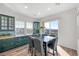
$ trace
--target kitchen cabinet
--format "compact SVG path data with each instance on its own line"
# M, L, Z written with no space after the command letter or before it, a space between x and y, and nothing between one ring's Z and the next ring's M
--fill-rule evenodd
M28 36L22 36L16 37L17 36L10 38L0 39L0 53L3 52L13 49L18 47L22 47L21 46L29 44L29 40Z
M33 34L39 34L40 32L40 22L33 22Z
M15 18L12 16L4 15L0 14L0 31L14 31L15 29Z

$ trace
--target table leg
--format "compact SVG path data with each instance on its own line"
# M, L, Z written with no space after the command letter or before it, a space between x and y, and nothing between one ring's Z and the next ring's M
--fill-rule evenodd
M45 41L45 56L47 56L48 55L47 50L47 43Z

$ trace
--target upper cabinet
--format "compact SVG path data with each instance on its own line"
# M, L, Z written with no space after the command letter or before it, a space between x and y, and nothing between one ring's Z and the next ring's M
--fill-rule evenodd
M0 31L14 31L15 29L15 18L11 16L4 15L0 14Z
M33 22L33 34L39 34L40 32L40 22Z

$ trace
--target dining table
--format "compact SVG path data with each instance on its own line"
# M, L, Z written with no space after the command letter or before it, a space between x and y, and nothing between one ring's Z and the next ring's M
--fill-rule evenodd
M43 41L44 52L46 57L48 54L48 45L50 42L51 41L57 37L49 36L45 36L41 37L37 36L35 36L31 38L38 38L42 43ZM53 43L53 42L52 41L52 43Z

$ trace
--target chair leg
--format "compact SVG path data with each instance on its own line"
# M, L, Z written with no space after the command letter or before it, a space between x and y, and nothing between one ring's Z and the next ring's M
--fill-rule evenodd
M36 50L34 50L34 56L36 56Z
M31 50L31 56L33 56L33 50Z
M29 47L28 52L28 54L31 53L31 49Z
M54 49L53 50L53 56L55 56Z
M58 57L58 52L56 47L56 54Z
M28 49L28 55L30 53L32 57L33 55L33 49L31 48Z
M40 52L41 56L43 56L42 51L41 54Z

